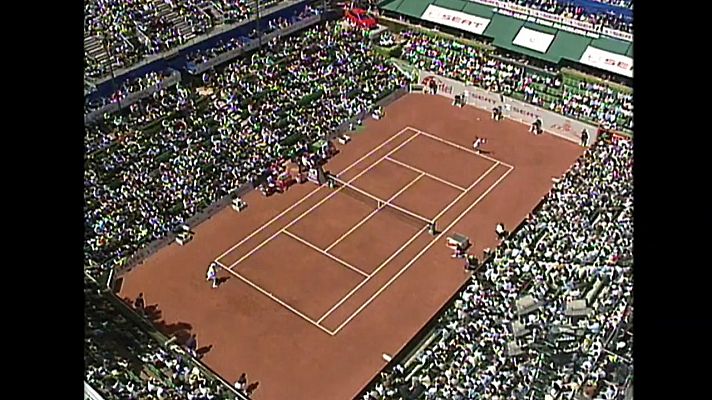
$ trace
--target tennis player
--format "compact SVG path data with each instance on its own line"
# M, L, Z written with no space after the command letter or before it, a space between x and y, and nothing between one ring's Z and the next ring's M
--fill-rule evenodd
M481 154L481 147L485 142L486 144L486 139L478 137L476 137L474 143L473 142L473 147L479 155L480 152Z
M207 271L206 278L207 281L211 281L212 283L212 288L216 288L218 287L217 282L217 271L218 267L216 262L212 262L209 267Z

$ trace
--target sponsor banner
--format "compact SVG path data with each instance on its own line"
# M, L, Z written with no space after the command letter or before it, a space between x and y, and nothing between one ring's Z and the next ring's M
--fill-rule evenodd
M551 43L555 37L555 35L549 34L524 27L522 27L512 43L516 45L534 50L545 54Z
M526 124L523 128L528 129L530 124L538 118L542 119L542 128L547 132L574 142L579 143L581 130L586 129L590 136L590 143L595 142L597 129L593 126L561 115L549 110L540 108L533 105L473 86L467 85L462 82L447 78L422 70L417 70L420 83L426 90L433 81L437 87L436 94L451 98L457 95L465 95L467 104L490 112L496 106L501 106L503 116Z
M466 31L480 35L484 32L490 21L491 20L473 15L436 6L431 4L424 12L421 17L421 19L451 27Z
M633 59L629 57L606 51L590 46L589 45L579 61L584 64L619 74L631 78L633 77Z
M629 33L609 28L603 28L602 31L604 34L621 40L633 42L633 35Z
M565 25L560 24L558 23L554 23L553 26L554 28L573 33L594 38L598 38L601 36L597 34L597 33Z
M532 9L531 11L530 9L530 14L536 17L552 21L553 22L557 22L562 23L563 21L563 17L538 10L536 10Z

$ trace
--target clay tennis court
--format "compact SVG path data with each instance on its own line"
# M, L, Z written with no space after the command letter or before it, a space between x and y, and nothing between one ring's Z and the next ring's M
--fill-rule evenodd
M551 178L561 176L583 151L576 144L551 135L533 136L523 124L507 120L494 123L486 112L472 107L453 108L447 98L410 93L386 108L386 118L369 122L324 168L348 185L322 186L307 183L290 188L286 193L264 198L257 190L244 197L249 207L239 214L228 207L195 229L195 239L186 246L170 245L124 276L120 296L132 298L143 291L148 305L156 305L161 312L160 328L170 335L179 330L196 333L199 347L212 346L202 360L231 383L242 373L261 383L253 399L351 399L386 365L382 353L397 354L469 277L461 260L452 259L445 243L446 236L455 232L469 236L479 257L483 248L496 246L495 224L502 221L508 228L516 227L551 188ZM220 263L225 281L215 290L205 280L205 271L212 260ZM485 154L477 154L470 148L475 135L486 137ZM433 221L437 229L433 235L430 228Z

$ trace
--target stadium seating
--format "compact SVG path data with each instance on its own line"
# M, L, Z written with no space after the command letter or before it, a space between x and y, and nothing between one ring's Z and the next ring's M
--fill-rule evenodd
M583 21L589 22L595 25L632 33L633 25L632 1L622 0L609 0L605 1L587 0L503 0L503 1L525 7Z
M234 49L242 47L251 41L258 39L258 32L254 29L246 36L241 36L217 43L217 45L203 50L197 50L187 55L187 61L196 64L201 64L221 54ZM283 29L309 16L318 15L319 11L307 5L302 11L295 11L293 15L288 18L280 16L267 18L267 29L263 29L259 34L266 35L279 29Z
M267 45L250 57L237 60L222 71L209 73L206 78L213 95L201 95L196 88L180 85L156 93L151 97L134 104L127 110L86 128L87 159L85 176L86 210L86 257L106 268L121 264L139 248L170 233L175 227L243 184L262 176L288 152L304 147L305 143L335 129L346 120L371 109L375 102L406 82L394 67L388 65L365 45L361 31L330 23Z
M399 364L385 374L363 398L367 400L399 399L415 392L425 392L425 399L513 398L520 399L539 398L544 399L569 398L574 394L587 393L589 398L605 399L622 398L630 378L632 313L632 145L630 141L600 142L590 149L555 186L540 210L497 249L495 259L484 266L449 309L440 318L436 328L438 339L425 348L407 368ZM596 298L590 298L586 305L592 312L577 318L565 314L567 302L582 298L599 281L604 281ZM519 316L512 305L519 299L528 295L540 301L543 307Z
M236 395L221 382L202 370L185 353L179 354L175 349L164 346L153 337L130 315L128 310L120 310L123 306L108 298L91 278L85 277L84 286L85 310L85 378L87 383L106 400L157 399L199 399L232 400L237 399Z
M466 45L451 39L413 31L402 31L399 36L404 40L400 57L405 61L418 68L484 88L491 91L505 94L577 119L596 124L601 123L612 129L633 130L633 114L632 91L619 85L609 85L575 74L564 74L563 70L555 73L509 61L492 52Z
M112 71L130 67L149 56L173 49L198 36L208 33L219 26L238 23L245 20L254 14L256 4L255 0L180 0L138 0L129 2L121 0L85 0L84 43L86 65L85 76L96 80L106 76ZM276 4L279 0L260 1L260 7L265 9Z
M330 22L266 44L263 48L194 79L161 90L85 126L85 255L100 271L121 265L140 249L172 232L176 227L241 186L273 172L273 167L286 157L307 150L307 144L342 125L348 119L372 109L377 101L409 81L366 44L362 32ZM495 258L482 269L455 302L439 319L432 344L408 365L399 365L384 373L363 399L399 399L420 393L424 399L509 398L555 398L562 394L593 394L604 399L622 398L632 376L632 148L629 141L596 144L553 189L543 207L497 249ZM403 40L399 57L416 67L457 79L592 123L604 123L615 129L633 129L631 90L561 70L535 67L496 53L440 37L407 31L381 36L384 47ZM190 358L164 347L87 279L85 283L86 319L86 381L107 399L233 399L233 393L195 366ZM88 77L100 78L113 69L128 68L149 56L171 49L222 24L236 23L248 17L255 3L250 0L140 0L132 2L113 0L85 0L85 52ZM88 113L161 81L165 75L153 73L126 81L108 98L88 96L85 109ZM254 39L255 32L189 55L188 61L200 63ZM303 14L270 20L269 29L284 28L315 11L308 8ZM562 13L579 12L552 2L511 0L534 7L552 7ZM628 26L627 18L604 17L605 26ZM630 0L606 0L615 5L633 6ZM85 81L85 92L91 92L93 86Z

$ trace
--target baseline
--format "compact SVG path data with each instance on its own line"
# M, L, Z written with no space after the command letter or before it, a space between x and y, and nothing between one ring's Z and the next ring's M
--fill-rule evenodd
M319 322L313 320L292 306L272 294L250 280L244 277L238 273L226 267L223 263L216 261L221 268L250 286L287 309L303 319L331 336L335 335L336 333L319 324Z

